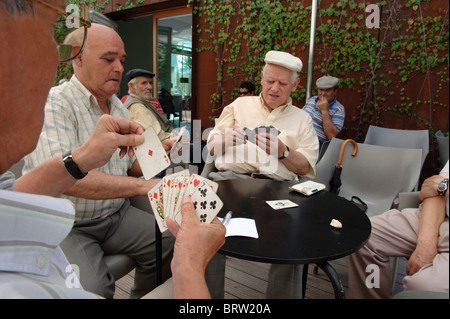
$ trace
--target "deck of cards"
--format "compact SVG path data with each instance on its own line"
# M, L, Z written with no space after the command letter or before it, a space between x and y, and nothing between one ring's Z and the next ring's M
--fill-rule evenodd
M223 203L216 193L218 188L218 184L214 182L195 174L190 175L189 170L185 170L171 175L166 176L153 188L147 194L161 233L167 230L166 221L168 217L181 226L181 204L183 196L191 196L198 219L201 224L209 224L213 219L221 210Z
M280 131L273 126L271 125L269 126L260 126L256 128L252 129L246 128L245 126L244 130L246 138L249 142L255 143L255 138L256 134L265 133L269 133L274 135L277 136L280 134Z

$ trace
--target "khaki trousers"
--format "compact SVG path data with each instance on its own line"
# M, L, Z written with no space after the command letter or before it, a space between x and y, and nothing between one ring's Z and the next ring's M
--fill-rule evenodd
M349 276L349 298L392 298L392 290L391 275L389 257L409 257L415 250L418 236L420 208L408 208L401 211L391 210L383 214L371 218L372 228L371 237L364 247L357 252L349 256L348 266ZM415 290L449 292L449 223L447 217L440 227L438 247L438 253L431 264L425 266L418 272L412 276L405 276L403 280L404 290ZM374 272L379 270L379 276Z

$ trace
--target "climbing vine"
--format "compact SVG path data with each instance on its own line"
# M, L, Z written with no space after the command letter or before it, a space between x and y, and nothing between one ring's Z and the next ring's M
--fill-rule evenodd
M385 126L391 117L402 118L402 128L409 129L424 126L433 133L440 129L448 130L448 120L444 128L437 123L434 114L448 114L448 81L449 53L448 49L449 29L448 2L446 8L435 9L431 0L386 1L376 2L381 12L380 29L370 29L365 25L368 14L365 10L368 4L364 1L341 0L336 2L319 1L315 46L314 74L329 74L340 78L340 89L351 97L351 102L346 105L348 118L344 129L358 139L363 137L369 124ZM224 82L233 80L237 83L248 78L258 84L265 53L269 50L283 50L293 53L307 61L311 20L311 6L301 1L274 1L264 0L248 1L226 0L190 0L194 14L198 16L201 22L194 31L199 34L198 52L211 51L215 53L217 68L217 80L216 91L211 94L211 118L218 116L225 102L237 97L237 89L226 91ZM301 84L292 97L303 105L306 95L306 89ZM424 15L425 9L434 15ZM302 79L307 71L304 65Z

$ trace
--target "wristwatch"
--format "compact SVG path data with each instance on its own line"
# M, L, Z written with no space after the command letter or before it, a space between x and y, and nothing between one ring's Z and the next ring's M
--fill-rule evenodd
M65 166L68 172L76 179L80 179L84 178L87 174L82 172L81 171L78 166L73 160L71 153L71 151L69 151L64 154L63 153L62 159Z
M445 178L439 183L437 187L437 191L440 196L445 196L445 194L448 188L449 179L447 178Z
M282 155L282 156L277 159L281 160L284 159L288 157L290 153L289 147L286 145L286 149Z

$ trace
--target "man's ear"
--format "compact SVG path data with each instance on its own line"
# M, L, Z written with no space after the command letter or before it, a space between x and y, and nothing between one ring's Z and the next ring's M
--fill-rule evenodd
M128 85L129 91L134 94L134 86L132 82L129 82Z
M77 58L73 60L73 63L77 66L81 66L83 53L81 53ZM75 55L79 52L80 48L80 46L73 46L72 50L72 54Z

